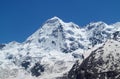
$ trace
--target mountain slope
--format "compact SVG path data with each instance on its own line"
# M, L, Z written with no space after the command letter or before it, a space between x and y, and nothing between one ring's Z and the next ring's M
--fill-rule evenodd
M92 52L89 57L84 60L81 65L77 65L80 63L76 62L76 63L73 67L71 71L69 73L69 78L72 79L85 79L83 78L88 79L110 79L108 78L113 79L118 79L120 78L119 73L120 75L119 69L120 71L120 63L119 65L120 61L119 62L120 58L120 42L113 40L108 40L104 45L93 51Z

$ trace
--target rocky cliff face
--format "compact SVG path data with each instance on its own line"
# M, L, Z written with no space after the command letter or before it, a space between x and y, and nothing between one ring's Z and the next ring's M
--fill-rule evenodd
M120 51L119 53L120 49L120 42L112 39L108 40L103 44L104 45L95 50L91 52L91 54L84 60L83 61L81 65L78 61L74 64L74 65L70 72L69 73L68 77L70 78L68 79L120 79Z

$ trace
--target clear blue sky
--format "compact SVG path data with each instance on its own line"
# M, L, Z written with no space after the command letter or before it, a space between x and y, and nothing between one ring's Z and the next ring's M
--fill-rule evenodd
M11 41L15 41L22 42L29 36L34 32L48 19L54 16L57 16L67 22L71 21L81 26L88 24L89 22L98 21L103 21L109 24L109 23L113 23L119 21L120 21L120 0L0 0L0 43L7 43Z

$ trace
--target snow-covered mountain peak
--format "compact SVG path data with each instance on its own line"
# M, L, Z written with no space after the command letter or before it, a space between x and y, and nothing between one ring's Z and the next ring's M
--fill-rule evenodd
M47 24L45 23L49 24L56 23L64 24L64 23L59 17L54 16L54 17L49 19L44 23Z
M111 25L112 26L113 26L115 31L120 31L120 22L117 22Z
M59 17L55 16L49 19L50 20L55 20L62 21Z
M45 27L46 29L45 25L49 26L50 27L51 25L51 28L55 26L57 27L62 26L64 28L70 28L68 27L76 28L80 28L78 25L72 22L65 22L61 19L58 17L54 16L54 17L47 20L42 27L44 28Z
M101 30L107 27L108 25L105 23L101 21L97 22L93 22L87 25L86 28L88 30L92 30L97 29Z
M49 51L54 49L57 50L64 52L70 52L79 48L79 47L83 48L83 45L81 43L83 42L79 42L82 40L80 39L84 39L82 41L86 40L85 39L85 30L81 29L80 28L79 26L71 22L67 23L62 21L62 20L57 17L53 17L53 18L47 20L41 28L39 29L25 41L25 43L29 43L29 45L33 45L34 44L39 47L44 49L49 50ZM75 47L70 47L73 45Z
M120 25L120 22L115 22L117 23L110 24L113 25Z

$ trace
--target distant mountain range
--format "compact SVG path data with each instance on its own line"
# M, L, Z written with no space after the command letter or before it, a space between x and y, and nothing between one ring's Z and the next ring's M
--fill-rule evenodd
M0 79L120 79L120 27L120 22L118 22L114 24L109 25L103 22L97 22L91 23L83 27L81 27L77 25L72 22L67 23L62 21L61 19L57 17L52 17L54 18L49 19L34 33L26 39L23 43L19 43L15 41L11 42L7 44L1 44L0 47Z

